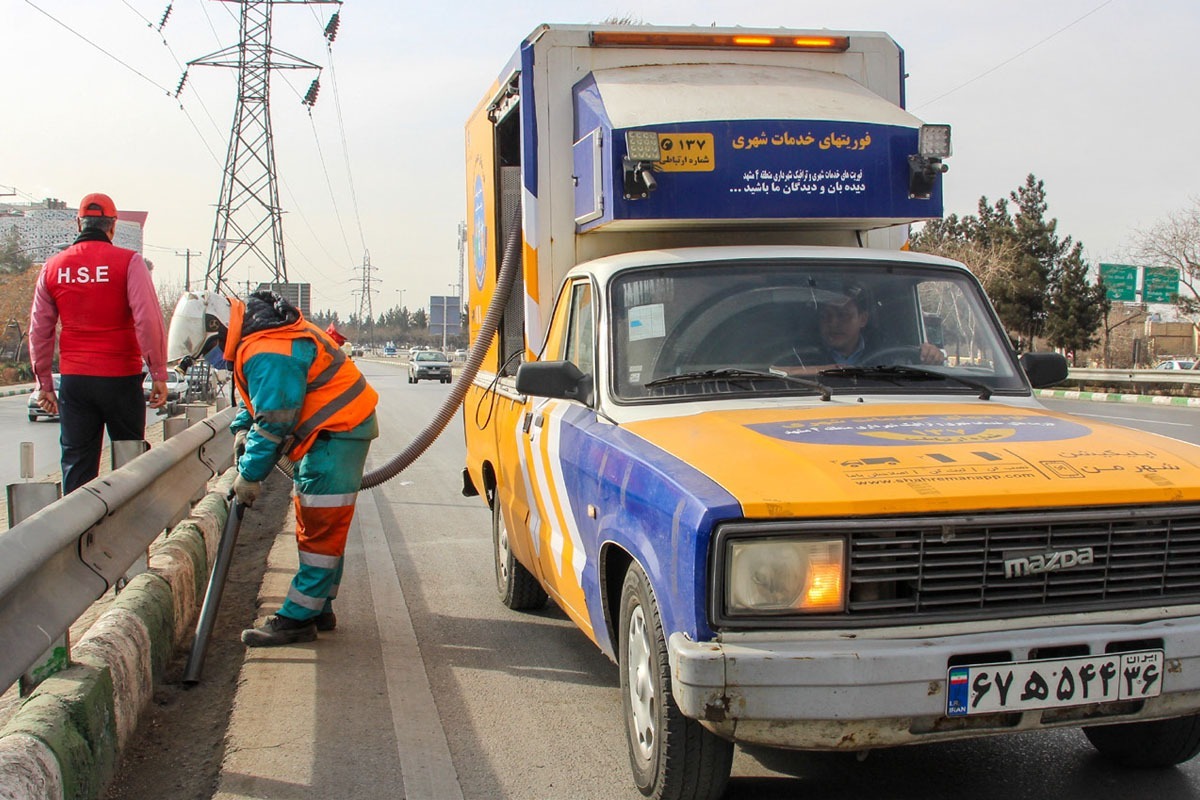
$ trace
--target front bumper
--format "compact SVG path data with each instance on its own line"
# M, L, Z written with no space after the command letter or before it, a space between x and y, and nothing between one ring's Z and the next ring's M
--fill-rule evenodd
M422 367L416 369L416 376L418 379L433 378L447 378L451 377L451 367L446 367L426 368Z
M1190 609L1193 615L1168 618L1169 610L1159 609L1163 618L1138 623L1064 624L977 633L956 631L945 635L867 636L866 632L810 638L783 633L726 635L722 641L695 643L679 632L671 635L669 645L674 698L682 712L724 737L741 742L802 749L854 750L997 733L1180 716L1200 711L1200 615L1200 610ZM1104 653L1110 644L1160 641L1165 658L1162 695L1144 701L950 718L946 713L949 659L1007 652L1010 661L1030 661L1032 651L1084 644L1092 654Z

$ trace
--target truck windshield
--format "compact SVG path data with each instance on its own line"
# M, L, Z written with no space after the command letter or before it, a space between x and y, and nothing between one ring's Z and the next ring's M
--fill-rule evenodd
M651 402L683 395L693 399L749 393L809 394L827 396L831 393L957 394L1028 393L1027 384L979 286L969 274L951 268L874 261L826 262L727 262L630 270L617 276L611 284L613 391L618 400Z

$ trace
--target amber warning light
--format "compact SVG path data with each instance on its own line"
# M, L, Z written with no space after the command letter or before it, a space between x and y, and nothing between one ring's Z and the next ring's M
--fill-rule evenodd
M849 38L844 36L787 36L738 34L678 33L650 33L630 31L592 31L591 42L593 46L654 47L666 48L758 49L845 52L849 47Z

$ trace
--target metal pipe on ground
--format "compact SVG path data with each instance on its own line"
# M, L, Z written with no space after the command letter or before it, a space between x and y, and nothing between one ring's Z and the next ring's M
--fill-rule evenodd
M198 619L193 645L182 677L183 683L190 686L199 683L207 648L220 606L221 597L227 578L235 546L246 507L235 496L231 501L229 512L220 540L217 556L210 574L205 596Z

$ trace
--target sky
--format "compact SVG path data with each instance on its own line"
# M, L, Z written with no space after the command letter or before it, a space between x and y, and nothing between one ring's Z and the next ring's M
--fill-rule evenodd
M320 95L311 113L300 103L315 71L272 72L271 112L289 279L312 282L312 308L348 315L361 307L364 262L371 264L371 310L428 307L430 295L456 294L459 274L458 225L466 216L463 127L467 118L524 38L541 23L593 23L630 16L648 24L885 31L906 51L908 109L926 122L951 124L954 151L944 183L945 213L974 214L980 197L1004 198L1032 173L1045 182L1050 217L1057 218L1059 234L1082 242L1090 262L1127 262L1134 237L1200 195L1199 4L1192 0L955 0L755 0L661 0L617 5L589 0L528 0L520 4L344 0L337 38L328 50L322 33L335 4L274 5L273 46L323 67ZM60 198L73 208L88 191L108 192L120 208L148 212L143 248L159 285L182 289L189 259L193 288L205 275L236 95L235 70L194 66L178 99L172 96L187 63L237 43L236 3L219 0L174 0L167 24L157 30L169 0L0 0L0 104L0 196L0 202ZM232 281L266 280L265 268L237 268Z

